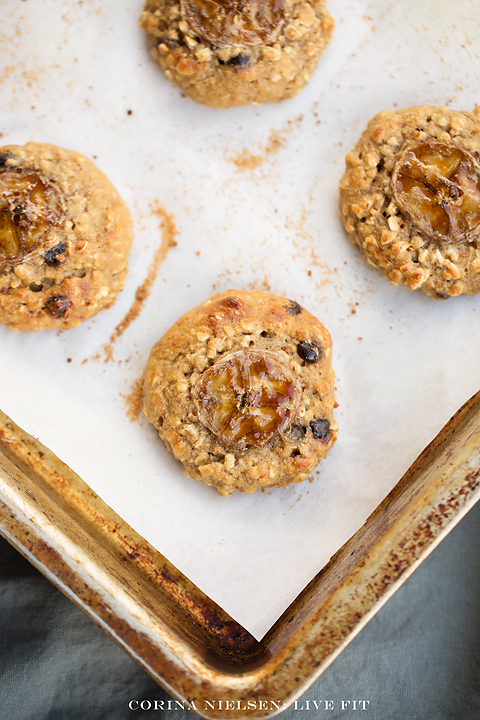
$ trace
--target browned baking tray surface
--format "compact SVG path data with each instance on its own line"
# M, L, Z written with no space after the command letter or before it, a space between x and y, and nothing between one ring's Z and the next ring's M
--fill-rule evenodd
M307 586L259 643L111 510L90 488L50 451L0 411L0 533L119 644L173 696L205 718L241 717L262 718L277 714L300 696L480 497L480 396L479 392L457 412L358 531Z

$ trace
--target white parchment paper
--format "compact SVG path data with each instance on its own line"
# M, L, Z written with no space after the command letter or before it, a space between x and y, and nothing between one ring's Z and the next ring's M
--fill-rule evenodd
M347 154L373 114L387 107L431 103L470 111L479 100L478 87L480 6L476 0L403 0L329 0L328 6L337 23L334 37L309 85L297 98L280 104L224 110L206 109L181 96L152 62L138 21L142 0L44 0L40 3L3 0L0 9L0 130L3 144L42 140L79 151L94 160L116 186L132 213L136 231L127 282L114 307L79 327L65 332L16 333L0 326L0 408L68 463L109 505L256 637L260 638L305 585L358 528L444 423L480 386L479 298L458 298L440 302L392 285L364 263L346 238L337 216L337 188ZM319 317L332 333L337 381L339 440L313 480L288 489L222 498L213 490L186 477L145 420L130 421L125 398L143 371L151 346L180 315L219 290L256 287L295 299ZM169 251L140 315L113 345L113 360L106 362L102 348L128 310L162 239L159 218L152 210L159 205L175 218L178 245Z

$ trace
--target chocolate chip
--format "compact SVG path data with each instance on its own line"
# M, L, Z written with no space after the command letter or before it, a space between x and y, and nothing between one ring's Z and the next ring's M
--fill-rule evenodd
M178 41L168 38L160 38L157 42L157 47L162 44L166 45L170 50L176 49L176 48L180 47L180 43Z
M65 261L65 258L58 257L63 255L66 249L65 243L60 243L52 248L48 250L45 254L45 263L50 266L57 266L61 264Z
M211 457L211 462L222 463L224 462L225 458L225 456L211 453L209 453L210 459Z
M250 59L251 58L247 55L246 55L239 54L232 57L227 61L227 65L238 67L243 67L247 65Z
M301 313L302 309L302 308L298 303L294 301L290 301L290 305L287 306L287 312L292 315L297 315Z
M66 297L61 295L53 295L47 302L45 306L45 310L54 317L59 319L62 318L66 318L70 315L72 306L72 302Z
M318 418L310 422L310 426L314 438L318 439L323 441L328 439L330 432L330 423L327 419Z
M294 443L299 443L304 439L306 432L306 428L300 425L296 424L291 424L284 432L286 439Z
M8 159L14 156L11 153L5 152L4 153L0 153L0 170L5 168L7 164Z
M297 352L301 359L308 363L316 363L320 359L322 354L322 350L320 346L316 343L308 341L300 341L297 346Z

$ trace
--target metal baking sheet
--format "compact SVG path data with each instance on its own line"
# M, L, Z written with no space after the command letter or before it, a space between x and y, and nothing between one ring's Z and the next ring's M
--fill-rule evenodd
M429 103L470 110L476 99L480 7L467 0L439 7L438 2L328 2L337 23L334 37L309 85L297 98L281 104L219 111L197 106L166 81L152 61L138 22L142 4L101 0L75 4L54 0L35 5L8 0L1 5L0 128L4 144L43 140L85 153L108 175L128 204L135 222L135 239L126 286L114 307L76 329L62 333L17 334L0 327L0 403L5 413L64 460L117 515L259 641L294 599L364 523L425 446L460 405L480 387L480 337L472 321L478 312L478 298L456 298L443 304L389 284L364 263L346 239L337 216L337 189L345 157L373 113L387 107ZM298 300L325 323L333 335L340 432L338 444L312 481L286 490L224 499L185 476L140 415L134 421L138 386L151 345L181 314L213 293L231 287L260 287ZM149 291L131 323L137 289Z
M96 622L183 705L206 718L265 718L279 713L300 696L474 503L480 497L480 394L476 395L454 416L365 523L299 595L260 643L208 598L98 498L84 482L48 450L0 412L0 529L2 534Z

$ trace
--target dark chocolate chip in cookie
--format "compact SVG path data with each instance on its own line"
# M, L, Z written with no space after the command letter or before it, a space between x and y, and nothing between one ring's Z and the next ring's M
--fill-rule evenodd
M157 47L161 45L165 45L168 49L172 50L176 49L180 47L180 43L176 40L165 37L160 37L162 38L159 38L157 43Z
M67 318L71 311L72 307L72 303L67 297L60 295L54 295L46 302L45 308L49 314L53 317L58 319L63 318Z
M45 263L50 266L58 266L64 262L65 260L64 254L66 249L66 243L60 243L52 248L48 250L45 254Z
M246 66L250 60L250 56L246 55L239 54L232 57L227 61L227 65L233 66L238 68L242 68Z
M287 307L287 312L292 315L297 315L301 313L302 309L302 307L295 301L290 301L290 303Z
M4 152L0 153L0 171L6 167L7 165L7 161L12 157L13 157L12 153L7 152Z
M320 346L316 343L309 341L300 341L297 346L297 352L301 359L308 363L314 363L318 362L322 354L322 350Z
M295 423L286 428L283 433L283 437L290 442L295 443L301 442L304 438L306 434L306 428L303 426Z
M330 432L330 422L326 419L318 418L310 422L310 427L312 431L313 437L320 440L327 440L329 436Z

